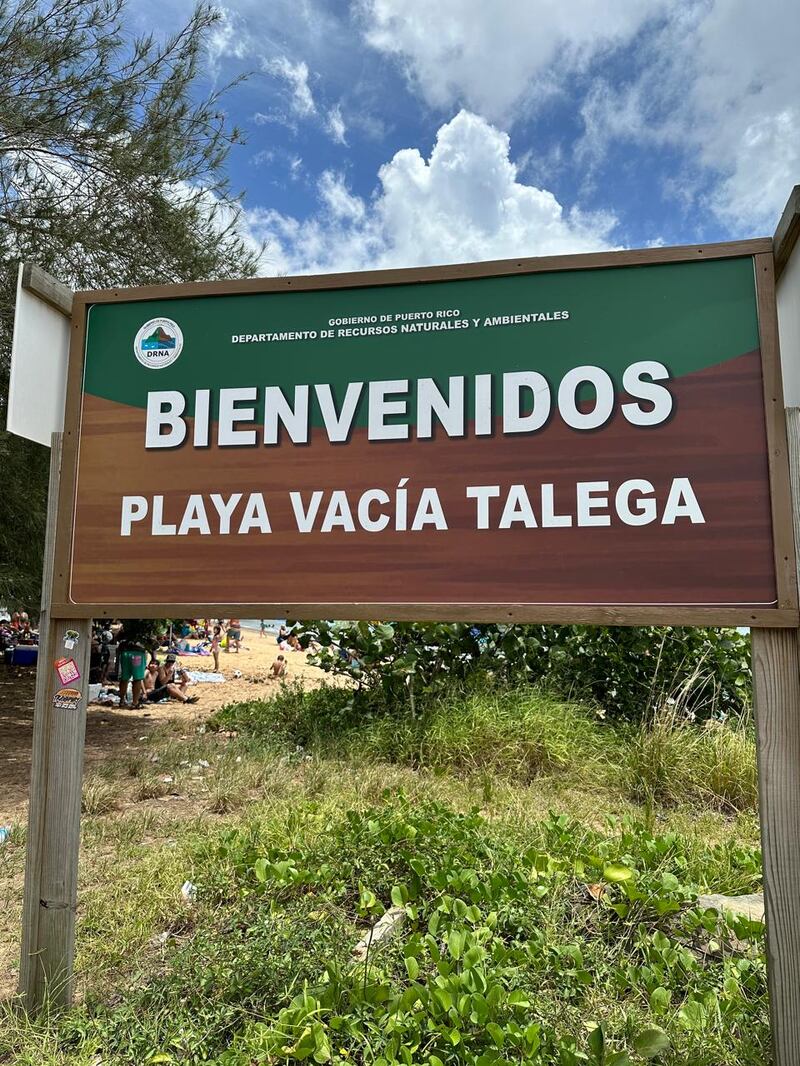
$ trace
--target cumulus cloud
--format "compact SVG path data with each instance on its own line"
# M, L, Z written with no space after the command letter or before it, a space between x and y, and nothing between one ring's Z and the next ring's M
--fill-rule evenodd
M585 135L577 149L578 164L600 160L614 143L670 148L675 155L668 181L686 205L712 211L724 225L741 229L770 229L800 171L800 63L796 57L800 31L800 4L793 0L627 0L612 4L597 0L519 4L517 0L438 0L359 0L364 37L371 47L397 60L413 87L429 105L445 108L465 104L491 120L506 123L531 116L537 102L556 89L573 98L585 124ZM619 62L603 64L616 49Z
M565 211L550 191L521 183L510 153L509 135L464 109L438 131L434 147L426 160L417 148L402 149L379 170L379 187L368 202L350 192L342 175L326 171L318 183L319 210L303 221L273 210L255 209L247 213L253 236L268 242L266 267L273 272L306 273L397 267L598 250L609 247L615 219L609 214L585 214L576 209Z
M439 108L464 103L490 119L506 121L533 94L546 93L553 82L585 68L593 57L630 40L650 20L658 16L665 7L665 0L572 0L544 0L535 4L509 0L439 0L434 5L427 0L360 0L365 40L374 48L399 60L413 85L428 103Z

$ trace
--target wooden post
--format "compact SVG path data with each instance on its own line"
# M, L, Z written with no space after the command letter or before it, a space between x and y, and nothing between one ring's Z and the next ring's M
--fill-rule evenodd
M50 620L62 434L53 434L52 445L40 623L40 638L35 697L32 759L19 989L28 1010L36 1010L45 1002L68 1005L72 998L75 918L80 830L81 790L90 650L91 621L86 619ZM58 660L72 660L81 678L62 682L55 667ZM56 702L58 691L69 690Z
M752 634L753 672L757 733L760 813L767 939L768 975L771 1027L775 1066L796 1066L800 1061L800 660L798 656L798 632L793 629L753 629Z
M775 1066L792 1066L800 1062L800 654L798 629L752 629L753 684L757 734L759 789L771 1026ZM800 562L800 409L788 408L786 415L796 561Z

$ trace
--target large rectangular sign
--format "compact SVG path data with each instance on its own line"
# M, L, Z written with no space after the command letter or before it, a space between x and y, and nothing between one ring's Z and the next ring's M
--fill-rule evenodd
M71 410L78 425L62 511L72 523L72 550L65 569L65 600L99 612L129 613L180 605L267 605L293 613L351 617L510 617L533 620L786 622L797 617L779 374L773 334L759 324L759 305L774 317L774 300L758 270L762 256L741 245L414 271L88 294L75 298L86 319L75 345Z

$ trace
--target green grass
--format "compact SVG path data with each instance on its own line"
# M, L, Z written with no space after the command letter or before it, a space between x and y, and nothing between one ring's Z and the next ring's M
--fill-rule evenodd
M273 702L240 704L217 714L211 732L182 740L169 728L88 783L99 801L83 822L77 964L80 1004L69 1013L32 1020L8 1004L0 1007L0 1061L29 1066L115 1066L164 1062L229 1066L293 1062L462 1064L531 1063L547 1066L638 1064L661 1043L661 1066L763 1066L769 1059L763 928L699 913L693 905L699 892L746 893L761 886L752 733L744 721L696 727L675 713L656 715L647 730L607 724L590 709L526 689L459 692L429 703L414 718L352 703L352 693L337 689L306 693L288 687ZM350 953L369 925L391 904L405 907L407 919L396 937L358 964ZM0 858L19 879L25 843L14 837ZM121 809L102 813L101 785L112 790ZM188 907L179 895L185 879L197 884L197 902ZM161 796L161 787L179 793L179 804Z
M471 773L483 771L527 783L541 774L575 765L589 766L605 759L608 752L608 731L596 729L597 716L583 705L565 702L534 688L455 692L430 701L419 715L390 715L368 703L352 705L351 691L326 687L307 693L297 686L287 688L272 701L247 703L225 708L211 719L210 727L237 729L248 735L295 745L298 758L309 751L327 757L400 763L408 766Z
M752 723L741 717L722 722L711 720L700 726L681 718L669 706L659 710L652 721L643 725L631 739L627 754L632 792L635 799L653 804L695 803L700 807L712 807L725 811L755 810L758 799L755 734Z
M385 708L355 701L351 691L325 687L309 693L289 685L272 701L232 705L211 718L211 728L238 730L262 743L294 748L288 758L300 760L312 753L317 757L390 763L464 775L483 775L491 788L500 778L523 786L543 777L557 778L565 785L602 786L612 793L626 791L634 802L649 805L695 804L728 812L754 810L758 801L753 723L744 717L696 724L686 717L680 700L666 703L639 728L604 722L590 706L561 701L544 691L529 687L450 692L427 703L419 715L385 713Z

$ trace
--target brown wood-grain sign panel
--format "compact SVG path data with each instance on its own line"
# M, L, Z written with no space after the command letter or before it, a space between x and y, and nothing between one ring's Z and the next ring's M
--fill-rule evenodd
M338 288L328 279L249 283L79 296L68 415L61 521L72 526L71 553L61 557L62 609L133 614L179 606L272 606L334 617L506 617L511 603L519 620L790 622L797 616L790 529L785 529L785 441L764 393L780 390L774 339L759 317L771 296L756 268L765 255L732 254L652 253L649 262L613 254L587 268L578 258L558 264L491 265L485 276L459 268L350 278Z

